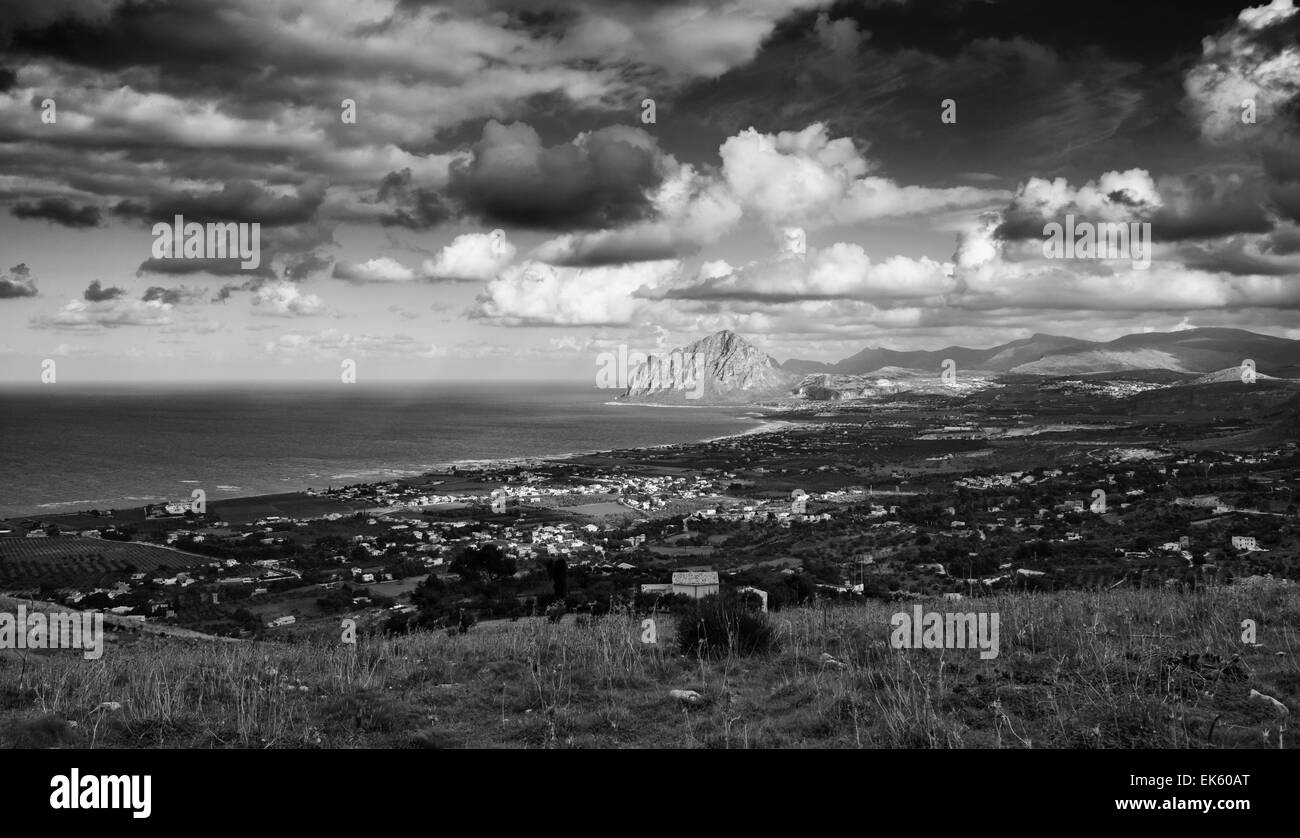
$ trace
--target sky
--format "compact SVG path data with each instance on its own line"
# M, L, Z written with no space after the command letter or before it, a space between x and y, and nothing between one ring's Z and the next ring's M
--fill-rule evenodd
M1028 0L689 0L649 3L595 0L7 0L0 9L0 381L37 382L48 359L66 381L337 381L347 359L360 379L479 380L590 378L603 351L661 352L727 328L781 359L838 360L871 345L907 349L994 345L1041 332L1103 341L1134 332L1229 326L1300 339L1300 13L1289 0L1268 3L1101 0L1080 6ZM1044 250L1045 225L1065 220L1150 225L1150 265L1123 258L1056 258ZM197 250L160 251L156 224L189 223L259 225L257 265Z

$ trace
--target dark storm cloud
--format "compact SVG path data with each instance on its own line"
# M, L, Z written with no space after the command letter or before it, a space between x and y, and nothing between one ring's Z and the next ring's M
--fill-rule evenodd
M7 0L0 8L0 45L5 45L15 34L40 30L50 25L66 21L102 24L108 20L116 9L124 4L124 0Z
M140 298L145 302L160 301L164 303L174 305L201 299L206 293L204 289L183 286L172 288L157 286L150 286Z
M89 302L100 302L119 298L125 295L125 290L119 287L103 287L99 280L93 280L83 293L83 298Z
M1285 147L1271 147L1264 150L1262 154L1265 172L1271 178L1278 181L1300 180L1300 147L1294 146Z
M154 196L146 203L134 200L125 200L115 205L111 211L116 215L151 222L171 222L175 215L184 215L186 222L255 222L267 227L290 225L311 221L324 201L326 186L321 180L297 186L293 194L281 195L247 181L226 182L220 191L203 193L195 192L173 192Z
M505 224L557 230L615 226L646 216L644 189L660 180L646 138L617 142L602 127L641 86L654 81L665 96L685 78L714 75L751 60L775 21L813 0L769 0L742 16L730 16L729 3L529 2L459 2L397 4L357 15L335 4L295 9L249 0L96 0L78 8L72 0L26 0L0 8L0 31L12 36L4 66L17 66L17 77L66 91L57 104L82 119L76 131L31 130L28 120L0 121L0 170L23 170L40 189L24 184L7 198L32 203L60 186L103 197L115 217L159 222L179 213L195 220L259 221L265 225L302 223L327 206L331 218L424 231L465 214ZM450 190L441 154L461 152L486 118L512 119L536 114L544 137L516 195L506 181L512 163L494 152L514 153L485 136L478 144L487 157L459 169ZM265 184L301 183L308 176L330 183L329 195L299 186L297 207L281 192L258 194ZM340 124L337 104L342 96L357 98L362 118L353 126ZM182 179L225 188L171 193L158 185ZM378 209L362 196L384 174ZM33 118L45 90L34 88L24 99ZM594 130L582 143L558 142L562 130L565 139ZM68 220L86 224L90 210Z
M589 246L570 252L565 252L547 260L551 264L568 267L596 267L677 258L699 249L684 246L675 241L650 234L630 238L622 237L597 242Z
M9 273L0 273L0 299L7 299L29 297L35 297L38 293L34 279L30 275L30 271L24 262L10 268Z
M1269 232L1273 226L1264 192L1264 184L1255 172L1234 172L1220 173L1208 172L1159 179L1158 188L1165 200L1165 206L1151 213L1152 234L1155 241L1177 241L1214 238L1233 234Z
M241 284L225 284L212 296L211 303L224 302L232 296L234 292L239 291L250 290L256 287L259 283L255 280L251 280Z
M1114 56L1099 46L1062 51L1016 32L1014 28L958 42L954 51L933 51L934 42L902 49L850 17L806 14L791 20L752 62L713 81L700 81L672 99L673 121L699 126L697 145L712 144L751 125L768 132L820 121L832 126L833 133L862 140L900 178L922 184L943 182L970 170L1022 176L1026 170L1070 174L1063 167L1080 167L1076 171L1115 165L1112 139L1159 123L1176 107L1175 67L1149 67L1136 60ZM695 151L674 132L663 136L666 149L681 158ZM940 102L951 97L956 103L957 124L940 122Z
M1269 192L1269 197L1278 213L1291 221L1300 222L1300 148L1293 146L1267 148L1264 154L1265 171L1272 180ZM1300 144L1300 135L1295 141Z
M1178 259L1186 268L1215 272L1223 272L1243 276L1253 275L1274 276L1284 276L1297 273L1298 267L1295 261L1275 258L1268 254L1253 252L1244 238L1236 237L1219 246L1209 246L1193 245L1179 250ZM1275 252L1277 256L1285 255Z
M398 226L413 230L425 230L433 228L449 218L452 213L443 196L434 188L413 184L411 169L405 169L399 172L391 172L382 179L378 192L378 202L393 206L391 210L380 217L381 224L385 226Z
M1300 253L1300 226L1291 225L1286 227L1282 227L1274 231L1265 245L1264 251L1281 256Z
M253 269L243 268L239 259L182 258L150 258L141 263L136 272L137 276L148 274L179 276L195 274L206 274L218 276L244 275L275 279L275 273L265 256L258 267Z
M102 214L100 209L93 205L78 206L65 196L43 198L34 202L20 202L11 207L11 215L21 219L41 219L70 228L79 229L98 227L102 222Z
M1022 208L1013 204L1003 215L1001 223L995 231L997 238L1008 241L1037 239L1042 238L1044 225L1050 221L1059 221L1055 215L1049 217L1027 208ZM1077 220L1087 220L1081 217ZM1076 216L1081 215L1076 212Z
M137 274L186 275L194 274L229 275L247 275L265 278L275 278L274 262L279 261L289 278L306 277L312 270L311 265L322 258L315 249L334 243L332 224L314 220L325 198L325 184L317 180L296 187L286 195L245 181L227 182L219 192L171 192L154 195L146 201L129 199L118 202L111 210L115 216L151 223L163 222L172 223L175 215L182 215L186 223L231 222L260 224L260 264L254 269L243 268L239 259L148 258L138 266Z
M489 222L543 230L604 229L648 217L651 209L646 192L661 181L661 154L653 137L640 129L614 125L587 134L582 141L545 146L537 132L525 123L502 124L491 120L485 126L472 163L453 167L449 193L462 204L466 212Z
M769 25L798 0L768 2L731 26L720 2L699 3L713 15L706 30L676 45L672 57L652 48L630 57L619 38L608 38L609 27L632 35L636 44L677 34L654 28L661 11L679 3L588 2L543 4L479 2L395 3L391 14L369 17L369 8L347 21L336 7L320 12L326 27L294 31L291 24L314 17L313 10L292 12L251 1L169 0L165 2L104 2L105 10L93 15L44 15L15 30L12 47L16 53L116 73L145 68L155 73L157 89L174 94L229 94L229 106L246 106L250 103L304 105L328 98L337 103L341 86L364 92L366 80L405 80L415 73L424 83L453 85L487 65L507 65L522 75L550 71L569 61L575 73L596 72L607 66L630 72L700 72L744 62ZM364 39L441 26L447 28L471 20L489 43L484 47L465 38L464 61L425 62L414 51L364 49ZM557 76L548 91L564 92L569 84ZM504 109L493 107L475 116L501 115ZM346 39L362 49L340 48ZM555 50L553 60L538 61ZM46 0L58 4L74 0Z
M1276 185L1270 191L1270 196L1275 207L1284 217L1292 221L1300 222L1300 181L1291 181L1286 183Z
M1097 0L1079 8L1065 8L1038 0L1001 0L997 2L972 2L968 0L867 0L841 0L830 9L831 19L850 18L862 29L871 32L872 42L890 50L919 50L949 57L963 51L969 43L981 39L1017 36L1064 51L1085 50L1096 45L1115 56L1156 64L1197 49L1203 36L1228 24L1246 4L1239 0L1211 0L1190 4L1177 0L1150 0L1138 4L1127 0ZM807 13L779 28L773 40L798 37L816 15Z
M66 16L18 29L12 39L12 50L21 55L47 57L103 71L120 71L147 66L158 70L159 87L167 92L234 91L244 88L246 99L281 96L289 89L287 78L322 74L343 67L344 57L303 45L297 50L284 49L276 34L251 8L199 0L172 0L166 3L142 2L103 4L117 6L111 14ZM263 85L245 85L249 81L260 78Z
M453 9L464 12L470 11L482 14L499 14L506 17L506 27L514 29L521 29L538 36L562 36L565 30L581 19L580 9L591 4L572 0L397 0L395 7L397 19L435 10ZM617 0L607 0L606 8L618 5ZM669 5L672 0L662 0L658 5Z
M298 281L306 279L329 268L333 261L333 257L327 255L312 253L305 253L295 255L287 259L283 269L284 278L293 281Z

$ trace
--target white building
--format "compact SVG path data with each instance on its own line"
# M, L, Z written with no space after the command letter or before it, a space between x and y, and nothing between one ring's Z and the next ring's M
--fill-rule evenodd
M672 593L677 594L683 594L698 599L711 595L717 594L719 590L719 579L717 571L682 571L672 573Z

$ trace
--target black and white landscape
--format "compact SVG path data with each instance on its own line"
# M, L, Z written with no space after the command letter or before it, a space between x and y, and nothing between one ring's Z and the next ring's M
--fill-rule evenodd
M7 0L0 24L0 745L30 748L1294 748L1287 721L1300 706L1300 14L1292 0L1054 4L1033 0L535 0Z

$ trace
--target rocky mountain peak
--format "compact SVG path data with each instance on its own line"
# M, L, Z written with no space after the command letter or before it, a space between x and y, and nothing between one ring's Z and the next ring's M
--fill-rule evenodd
M619 398L628 401L683 404L738 403L788 395L797 378L781 370L770 356L730 330L722 330L682 347L651 356L648 360L629 371L627 391Z

